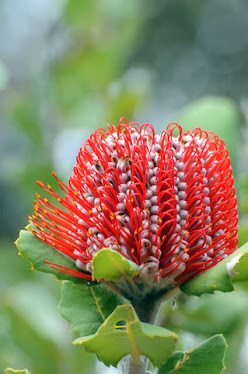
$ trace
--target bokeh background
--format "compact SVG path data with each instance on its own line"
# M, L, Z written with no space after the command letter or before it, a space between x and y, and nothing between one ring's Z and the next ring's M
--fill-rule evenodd
M186 129L199 126L206 130L214 131L226 141L231 154L239 200L240 246L248 239L248 27L248 2L244 0L135 0L0 0L0 161L1 165L0 184L0 371L7 366L18 368L28 367L33 374L102 373L117 373L116 369L108 369L97 363L94 355L86 354L83 349L70 345L73 338L66 322L60 317L56 306L59 300L60 283L52 276L31 272L29 264L19 257L13 243L19 232L27 223L27 217L32 211L37 179L56 185L50 176L53 169L65 182L70 174L79 148L87 137L95 128L117 123L123 115L130 121L151 122L159 132L171 121L177 121ZM244 285L237 292L229 294L217 293L213 296L181 298L176 305L166 305L164 320L168 328L174 329L181 336L181 348L188 349L204 339L217 333L224 333L229 345L226 362L225 374L246 374L248 366L248 286Z

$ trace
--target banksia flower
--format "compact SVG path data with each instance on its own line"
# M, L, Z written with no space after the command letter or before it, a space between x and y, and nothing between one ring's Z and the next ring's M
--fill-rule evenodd
M123 118L117 128L110 126L108 130L100 128L95 131L85 143L79 152L73 174L66 185L53 173L65 195L63 198L57 195L49 185L37 182L43 189L60 202L61 208L55 206L45 198L39 195L34 207L35 215L30 218L33 225L32 232L37 237L75 261L78 271L61 267L55 264L49 266L85 279L91 279L91 261L95 254L103 248L111 248L138 265L140 270L136 278L142 282L152 281L160 282L164 279L170 283L179 284L215 265L237 249L237 204L230 160L225 144L214 134L203 131L199 128L183 133L180 126L172 124L159 135L155 134L153 127L149 124L140 125L135 122L128 124Z

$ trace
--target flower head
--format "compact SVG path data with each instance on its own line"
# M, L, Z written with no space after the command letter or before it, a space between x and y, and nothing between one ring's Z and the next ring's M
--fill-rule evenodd
M180 126L172 124L160 135L156 135L151 124L140 125L134 122L128 124L123 118L117 128L110 126L108 130L97 129L84 144L77 157L77 163L67 186L54 175L65 194L64 198L57 195L49 185L37 182L42 188L59 201L61 208L56 207L46 199L38 195L34 206L35 214L31 219L35 227L32 231L34 235L74 260L79 270L78 272L51 264L50 266L86 279L91 279L91 261L95 254L103 248L111 248L137 264L140 270L138 277L142 281L168 279L179 284L213 266L237 249L237 204L230 160L225 144L214 134L197 129L183 133Z

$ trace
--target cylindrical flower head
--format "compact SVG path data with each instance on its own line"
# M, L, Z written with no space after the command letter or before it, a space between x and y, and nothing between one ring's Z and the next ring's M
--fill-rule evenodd
M60 209L51 204L47 199L39 196L34 208L36 215L31 219L36 228L31 230L37 237L73 259L80 270L78 272L51 264L50 266L86 279L91 279L91 262L95 254L103 248L111 248L138 265L140 270L137 279L144 282L167 280L177 285L213 266L237 249L237 203L230 160L224 142L214 134L203 131L199 128L183 133L180 126L172 124L160 135L156 135L151 124L140 125L134 122L127 124L123 118L118 127L110 126L108 130L98 128L84 144L77 157L77 163L67 186L54 175L65 194L64 198L58 196L49 185L38 182L41 187L58 200L64 208Z

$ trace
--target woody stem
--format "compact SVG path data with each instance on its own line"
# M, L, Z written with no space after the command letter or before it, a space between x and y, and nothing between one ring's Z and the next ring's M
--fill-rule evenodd
M142 357L139 361L139 362L133 360L131 356L128 356L124 358L122 362L122 369L123 374L145 374L147 369L148 364L148 360L146 357Z

